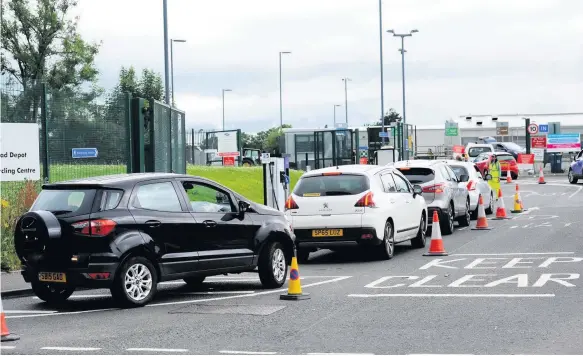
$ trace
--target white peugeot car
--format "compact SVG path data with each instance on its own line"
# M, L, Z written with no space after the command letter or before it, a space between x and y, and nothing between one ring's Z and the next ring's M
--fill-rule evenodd
M497 200L490 186L484 178L478 167L474 163L452 160L444 161L454 172L460 181L459 185L463 185L467 187L469 193L470 203L471 218L475 220L478 215L478 207L479 197L482 196L486 214L492 214L494 202Z
M393 258L395 244L410 240L413 247L422 248L426 245L427 209L421 187L417 185L413 186L399 171L391 167L371 165L345 165L315 170L305 173L300 179L286 202L286 213L291 221L296 237L297 253L298 259L305 261L311 252L321 248L332 249L350 246L361 246L375 250L383 260Z

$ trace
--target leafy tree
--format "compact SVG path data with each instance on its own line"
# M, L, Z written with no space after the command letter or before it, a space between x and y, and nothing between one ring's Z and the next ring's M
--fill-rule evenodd
M392 108L385 114L384 119L384 125L388 126L389 125L394 122L398 122L402 120L402 118L399 113L398 113ZM383 121L379 120L373 124L376 126L381 126Z
M150 99L154 99L159 101L163 100L165 96L163 83L162 79L161 74L157 73L149 69L145 69L142 71L142 75L139 82L139 95L144 98Z
M283 134L283 128L291 128L292 126L288 124L284 124L283 126L279 127L274 127L269 129L265 131L261 131L255 134L243 133L242 139L244 148L254 148L264 150L271 153L279 153L279 145L280 139Z

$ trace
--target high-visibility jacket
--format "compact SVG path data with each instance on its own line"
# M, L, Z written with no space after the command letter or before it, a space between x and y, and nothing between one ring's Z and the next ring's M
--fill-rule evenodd
M501 180L500 179L501 173L501 167L499 162L498 161L496 162L491 162L489 166L489 172L492 177L492 180L497 181Z

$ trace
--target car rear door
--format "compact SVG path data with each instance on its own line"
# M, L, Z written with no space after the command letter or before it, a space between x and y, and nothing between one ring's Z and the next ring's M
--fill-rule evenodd
M401 234L404 229L408 226L405 206L406 208L407 203L404 195L399 193L391 171L387 170L380 173L379 176L381 183L383 187L384 197L388 203L390 217L392 217L395 225L394 228L397 234Z
M178 195L174 179L147 181L139 184L134 187L128 208L134 219L139 230L153 239L156 247L160 249L160 265L164 275L169 275L191 272L197 269L198 259L198 248L187 243L194 235L195 221L189 212L183 199Z
M410 236L416 231L419 224L420 214L421 213L417 213L416 204L415 200L413 197L413 193L411 185L407 182L405 178L395 173L393 176L397 189L398 194L401 195L405 203L402 207L402 211L404 226L400 232L405 236Z

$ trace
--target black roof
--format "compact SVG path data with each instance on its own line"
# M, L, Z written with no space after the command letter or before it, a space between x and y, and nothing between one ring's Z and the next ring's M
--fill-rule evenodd
M187 178L192 179L209 180L205 178L183 174L165 173L130 173L128 174L120 174L100 176L90 177L64 181L53 183L43 185L43 188L58 188L64 186L76 186L99 187L113 187L120 188L129 187L141 182L151 180L169 178L167 179Z

